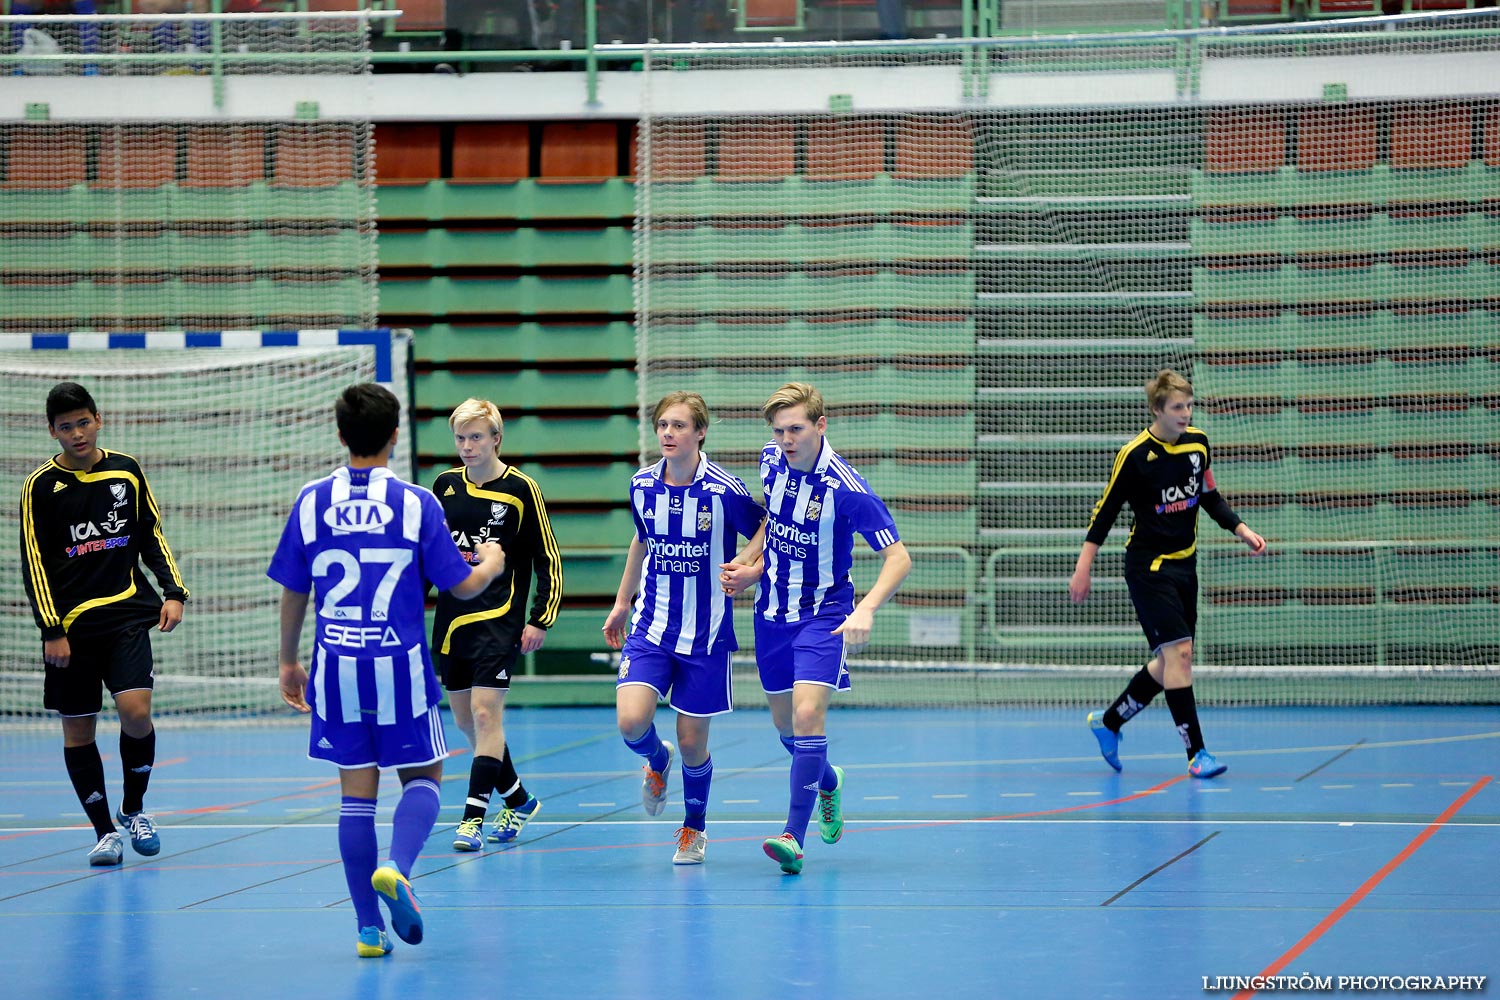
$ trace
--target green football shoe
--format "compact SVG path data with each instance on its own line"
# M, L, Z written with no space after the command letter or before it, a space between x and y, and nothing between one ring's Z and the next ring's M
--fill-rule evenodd
M818 794L818 824L821 838L825 844L836 844L842 837L843 829L843 819L841 805L842 791L844 784L844 771L839 767L834 765L833 769L837 777L837 785L832 791L820 790Z

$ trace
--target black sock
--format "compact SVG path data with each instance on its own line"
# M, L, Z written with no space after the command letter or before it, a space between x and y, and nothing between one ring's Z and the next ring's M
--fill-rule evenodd
M502 766L500 761L490 755L475 756L471 766L470 781L462 819L467 820L476 818L483 819L488 810L491 793L499 777Z
M131 737L122 730L119 739L119 745L123 776L123 790L121 810L126 816L141 811L143 807L143 801L154 765L156 734L154 728L144 738Z
M502 794L505 805L513 809L525 804L529 797L516 772L507 742L500 770L495 786Z
M104 769L96 743L92 742L85 745L63 748L65 765L78 798L98 838L115 831L115 825L108 806Z
M1126 688L1105 713L1103 717L1103 724L1113 732L1118 732L1127 721L1146 707L1163 689L1144 666L1130 681Z
M1193 759L1200 750L1205 748L1200 728L1193 689L1190 685L1179 689L1168 689L1165 693L1166 701L1177 729L1184 743L1189 761Z

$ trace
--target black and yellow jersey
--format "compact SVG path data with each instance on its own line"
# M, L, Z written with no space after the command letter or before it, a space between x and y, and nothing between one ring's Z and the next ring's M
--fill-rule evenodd
M472 560L476 545L487 540L499 543L505 551L506 568L481 595L465 602L445 592L438 595L432 645L435 652L471 658L499 655L518 642L523 625L530 624L545 629L554 624L559 612L563 582L561 558L538 483L507 464L495 480L475 485L462 467L440 473L432 489L443 506L450 532L461 551ZM537 592L528 612L527 604L534 574Z
M100 460L87 471L72 471L53 458L29 475L22 492L20 541L25 588L44 641L84 631L92 638L105 637L132 626L157 623L163 602L140 568L144 560L167 599L185 601L189 595L162 528L159 509L138 462L130 456L105 450Z
M1198 510L1202 506L1221 527L1233 532L1241 520L1217 491L1211 469L1212 456L1207 436L1203 431L1190 425L1173 444L1166 443L1145 430L1121 448L1115 459L1103 495L1095 505L1085 540L1102 546L1124 504L1131 506L1134 522L1126 545L1128 565L1149 564L1149 569L1158 569L1163 560L1191 559L1196 551Z

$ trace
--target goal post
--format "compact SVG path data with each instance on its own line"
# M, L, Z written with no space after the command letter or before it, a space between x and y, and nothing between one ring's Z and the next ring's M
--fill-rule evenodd
M275 675L279 590L264 574L297 490L347 460L332 416L336 396L350 384L373 381L387 386L402 400L402 427L392 469L410 479L409 330L334 330L0 335L0 466L15 495L0 506L0 567L10 586L0 631L0 717L15 719L42 716L40 639L20 579L19 490L27 475L56 452L47 434L45 403L48 390L59 381L78 381L92 392L104 422L99 446L138 458L161 508L163 528L191 594L183 625L169 635L152 634L156 665L155 710L166 713L265 713L280 707Z

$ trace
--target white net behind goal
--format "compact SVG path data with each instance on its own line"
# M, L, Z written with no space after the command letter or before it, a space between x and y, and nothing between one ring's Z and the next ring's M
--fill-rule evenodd
M94 330L370 328L377 322L376 227L368 15L338 14L0 16L5 39L26 38L21 51L0 52L10 119L0 123L0 330L17 332Z
M103 417L100 446L138 458L162 510L164 530L192 596L182 626L169 635L152 634L156 661L156 709L163 712L267 712L281 705L275 688L279 590L264 574L297 490L306 482L326 475L346 458L333 421L333 402L347 385L382 380L405 401L405 344L383 332L366 338L385 348L366 345L174 350L0 350L0 474L12 494L0 508L0 532L8 541L0 550L0 576L7 580L0 630L0 719L42 715L40 639L21 583L19 537L19 491L24 478L58 450L47 434L46 394L58 381L79 381L93 394ZM395 471L410 477L408 453L398 449Z
M830 406L829 440L888 501L916 564L904 588L881 614L867 658L894 669L865 675L875 701L1093 700L1149 656L1119 573L1129 514L1116 524L1086 605L1070 604L1067 580L1117 450L1149 423L1142 384L1163 366L1192 377L1220 488L1248 523L1271 539L1271 554L1254 560L1205 517L1200 521L1198 662L1207 699L1257 701L1478 700L1500 698L1500 534L1500 339L1495 192L1500 189L1500 21L1492 14L1462 19L1280 27L1274 32L1010 39L941 44L647 48L636 234L642 407L674 388L701 390L715 417L710 453L753 484L757 449L769 438L758 407L779 384L796 378L818 385ZM878 559L856 560L856 587L873 581Z

